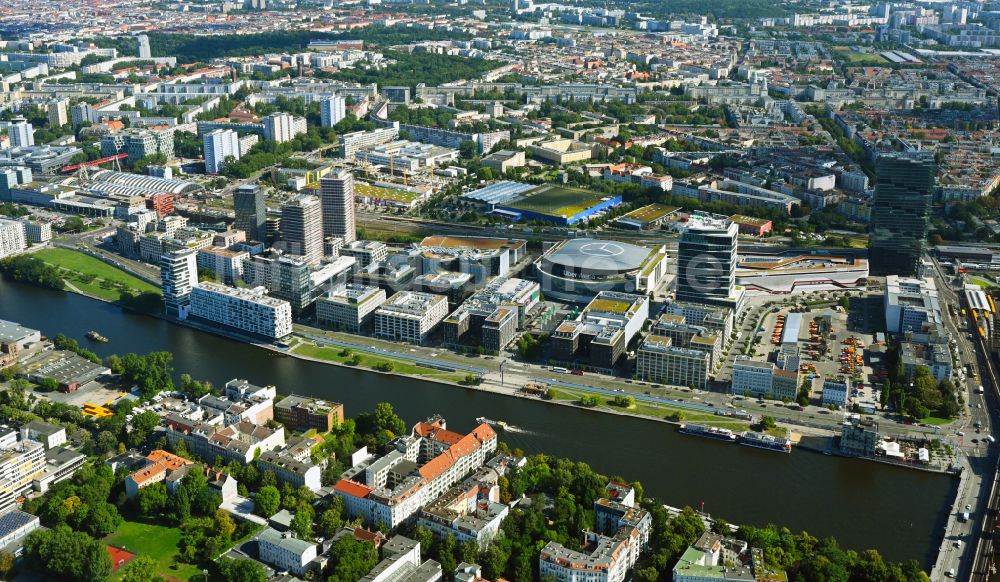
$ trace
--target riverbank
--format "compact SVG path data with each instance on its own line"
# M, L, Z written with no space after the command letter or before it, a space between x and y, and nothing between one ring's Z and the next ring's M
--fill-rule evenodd
M246 343L155 317L148 317L79 295L0 280L0 319L15 320L51 336L59 332L80 338L89 330L98 330L112 341L91 346L101 358L123 350L141 353L164 350L174 354L175 380L182 370L219 386L234 378L245 378L258 385L276 385L280 394L295 394L341 402L349 413L373 409L379 402L390 402L409 425L437 413L447 419L450 430L470 431L479 415L504 420L519 428L501 437L509 446L526 452L579 459L606 475L626 475L643 483L647 493L675 506L704 504L735 522L763 526L772 522L821 537L832 536L842 540L845 548L860 550L876 546L891 560L917 559L929 569L938 552L957 481L931 473L814 454L781 455L748 447L721 447L711 440L686 437L667 424L629 415L600 413L571 404L557 409L525 403L523 398L502 398L492 385L461 390L426 381L314 362L272 351L263 352ZM499 362L440 353L439 357L481 366L496 366ZM515 386L507 375L505 390ZM774 495L775 485L780 484L782 495ZM577 380L576 376L563 375L564 380ZM579 380L599 381L585 376Z

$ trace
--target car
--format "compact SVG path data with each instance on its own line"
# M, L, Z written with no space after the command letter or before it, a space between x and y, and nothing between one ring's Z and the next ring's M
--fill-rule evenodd
M953 568L951 569L950 569L946 572L946 576L953 578L956 576L955 569Z
M961 549L962 547L962 541L960 540L956 540L953 544L955 548Z
M971 504L967 504L965 507L966 511L971 511L972 507Z

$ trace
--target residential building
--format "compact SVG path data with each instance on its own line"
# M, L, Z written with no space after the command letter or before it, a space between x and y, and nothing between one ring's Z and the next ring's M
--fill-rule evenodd
M22 252L27 248L27 244L24 226L18 221L0 218L0 259Z
M285 446L285 435L283 427L273 429L247 422L242 422L224 427L217 426L190 420L171 412L166 414L164 418L167 425L167 439L172 446L183 439L188 450L204 459L214 459L218 456L226 463L234 460L244 464L251 462L260 453Z
M258 469L262 471L272 471L280 483L288 483L294 487L306 487L315 493L322 487L321 480L322 467L310 461L300 461L276 451L264 451L257 458Z
M231 157L235 160L239 160L241 156L239 141L239 135L231 129L217 129L203 134L203 152L205 163L205 172L211 174L217 174L221 172L227 159ZM250 188L259 188L254 186Z
M46 110L48 125L52 127L60 127L69 123L68 108L69 100L64 98L57 98L50 101L46 105Z
M370 459L349 469L335 486L335 493L343 498L347 513L353 517L363 517L368 524L382 524L392 529L407 520L457 482L483 465L497 447L496 433L486 424L481 424L466 435L448 431L444 420L438 417L416 424L411 435L393 440L393 449L383 457Z
M357 334L366 332L373 327L375 311L387 300L386 292L380 288L360 284L350 283L336 288L316 301L316 315L319 325L332 329L346 331Z
M473 479L469 479L449 489L440 497L422 509L419 514L418 525L430 531L438 538L452 536L458 544L473 540L481 550L485 550L500 530L501 523L509 513L509 506L499 502L498 491Z
M244 260L243 277L249 286L264 286L272 297L288 301L296 315L309 312L315 301L335 289L345 284L355 264L354 259L350 257L339 257L316 268L311 267L302 257L284 254L274 250L252 256Z
M787 580L786 572L771 569L764 562L763 551L758 548L750 549L746 542L733 538L729 538L710 532L705 532L697 541L684 552L673 568L673 582L715 582L719 581L780 582Z
M281 230L286 253L301 256L308 265L318 265L323 258L323 216L321 199L315 196L303 194L295 197L281 207Z
M263 530L257 537L258 555L260 560L272 566L278 571L286 571L296 576L303 576L312 569L311 565L317 557L317 547L314 543L298 539L290 532L281 532L269 527ZM318 563L314 566L318 568Z
M168 315L182 319L186 318L189 311L192 289L198 286L197 259L197 252L192 249L181 249L163 253L160 259L160 265L163 297L165 310Z
M35 146L34 135L34 128L25 118L16 118L11 121L7 127L8 134L12 148Z
M923 152L911 153L891 155L880 155L876 161L876 178L875 195L871 213L871 224L869 250L870 268L872 275L896 275L912 277L917 275L919 262L925 250L936 172L936 166L933 155Z
M346 102L344 97L338 95L324 98L320 100L321 125L324 127L333 127L346 117Z
M313 429L320 433L326 433L344 421L344 410L342 404L293 394L287 396L276 403L274 407L275 420L296 430L305 431Z
M322 203L322 237L340 237L344 243L352 243L356 238L354 192L353 176L349 170L344 169L324 176L320 181L320 199Z
M170 479L176 485L194 462L163 450L156 449L152 451L146 458L147 462L144 467L128 475L125 479L125 487L126 495L130 498L135 498L141 489L156 483Z
M369 131L359 131L341 135L339 139L340 156L349 160L355 159L357 151L362 151L381 144L387 143L396 139L399 132L398 127L392 126Z
M440 564L432 559L421 562L421 550L419 542L400 535L396 535L382 544L380 550L382 560L367 574L360 578L359 582L435 582L442 580L443 572Z
M61 446L67 441L65 428L38 420L33 420L22 427L22 439L35 441L43 444L46 450Z
M192 290L190 296L190 316L243 332L272 339L279 339L290 335L292 331L291 305L286 301L268 296L265 287L257 287L248 289L231 287L211 282L204 282Z
M247 422L258 425L263 425L274 418L274 396L268 395L264 390L261 396L230 397L228 391L226 396L217 396L213 394L207 394L198 399L198 404L206 413L221 415L223 426Z
M356 269L364 269L371 265L385 261L388 257L388 247L384 242L378 241L365 241L355 240L342 246L338 251L341 256L353 257L355 260Z
M448 302L446 297L423 292L401 291L393 295L375 311L375 335L382 338L417 343L422 343L430 333L448 314Z
M235 190L233 195L235 214L234 228L245 232L248 240L258 242L264 242L268 240L266 229L266 216L265 193L261 187L256 185L240 185Z
M122 154L127 154L130 163L134 163L144 158L157 154L162 154L168 160L174 158L174 140L173 129L153 130L137 128L133 128L124 131L107 135L101 138L101 152L103 156L112 156Z
M262 119L264 136L265 139L272 140L279 143L290 141L298 135L306 133L307 129L306 119L282 112L276 112Z
M141 34L136 36L137 52L139 59L149 59L152 57L150 43L148 36L143 34Z
M31 490L33 480L45 471L45 450L43 444L30 440L23 440L4 443L0 448L0 513L14 506L17 498L24 493Z
M199 270L207 270L212 272L218 280L230 286L243 279L243 263L250 255L245 251L235 251L215 246L211 246L197 251L197 263Z

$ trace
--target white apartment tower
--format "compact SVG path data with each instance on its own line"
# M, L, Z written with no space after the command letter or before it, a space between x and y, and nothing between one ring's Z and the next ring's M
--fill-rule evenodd
M281 223L281 230L286 252L290 254L302 256L304 261L311 265L319 264L323 256L323 218L322 205L320 199L311 195L299 195L282 206Z
M182 249L174 251L170 251L162 255L160 261L162 289L166 314L182 319L186 318L188 314L192 289L198 285L197 259L197 251L193 249Z
M26 119L22 118L13 119L8 127L8 132L11 142L11 147L25 147L34 145L34 128Z
M270 140L280 143L290 141L298 135L307 132L306 121L303 117L297 117L287 113L281 112L277 112L266 117L262 120L264 127L264 138Z
M50 126L62 126L69 123L68 107L69 99L54 99L46 104L47 119Z
M203 138L203 148L206 173L216 174L222 171L226 158L231 156L236 160L240 159L239 135L231 129L217 129L205 134Z
M356 238L353 176L349 170L344 169L330 174L321 179L320 199L322 203L323 225L323 237L341 237L345 244L353 242Z
M331 96L320 100L321 125L324 127L332 127L345 118L346 114L346 101L344 97L340 96Z
M139 35L136 37L138 56L139 59L147 59L151 58L151 51L149 39L147 35Z

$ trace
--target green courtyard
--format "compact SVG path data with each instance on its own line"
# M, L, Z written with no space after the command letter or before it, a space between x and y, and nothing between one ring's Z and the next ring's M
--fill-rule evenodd
M145 556L154 560L159 568L158 573L166 579L187 580L193 576L201 573L197 566L178 562L178 545L182 536L181 529L133 521L123 521L117 531L103 540L109 545L126 550L139 556Z

